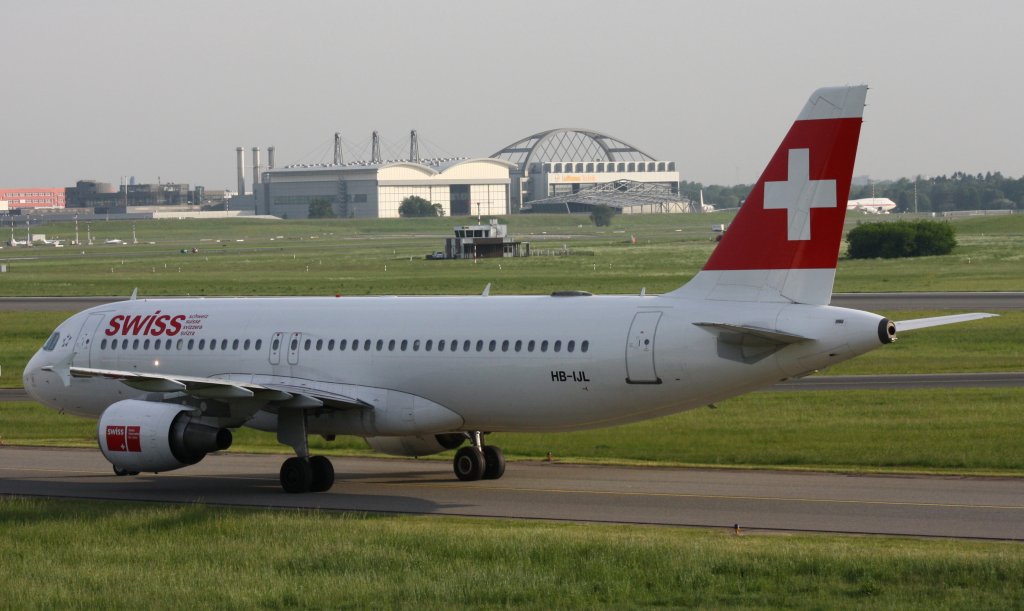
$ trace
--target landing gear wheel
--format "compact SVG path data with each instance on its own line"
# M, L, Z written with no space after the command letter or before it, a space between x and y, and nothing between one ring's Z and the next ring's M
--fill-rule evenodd
M498 447L492 446L484 446L482 449L485 460L485 467L483 479L497 479L501 478L505 470L505 461L502 450Z
M280 472L280 481L283 489L289 493L302 493L310 491L313 480L313 471L308 458L298 457L293 457L286 460L282 465Z
M485 461L483 452L478 448L474 446L468 446L459 449L455 455L453 462L454 471L459 480L466 481L476 481L483 478L485 470Z
M114 466L113 469L115 475L120 477L125 476L134 476L140 473L136 471L130 471L126 469Z
M328 490L334 485L335 474L333 466L330 460L323 456L314 456L309 459L309 463L312 471L312 480L309 490L312 492L323 492Z

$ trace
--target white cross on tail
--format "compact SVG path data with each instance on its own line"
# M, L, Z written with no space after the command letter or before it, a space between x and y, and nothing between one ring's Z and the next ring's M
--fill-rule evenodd
M836 180L809 180L809 149L790 149L788 153L788 177L786 181L765 182L763 209L787 209L788 233L788 241L811 240L810 209L815 208L833 208L837 206L836 187Z

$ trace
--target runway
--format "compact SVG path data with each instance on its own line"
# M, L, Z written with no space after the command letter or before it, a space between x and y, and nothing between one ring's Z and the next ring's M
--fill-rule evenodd
M952 310L995 311L1024 309L1024 292L921 292L917 293L838 293L833 295L831 305L871 311L886 312L906 310ZM128 296L96 296L92 297L0 297L0 311L64 311L75 312L99 305L125 300Z
M279 489L276 475L283 456L228 454L211 456L196 466L164 474L117 478L98 450L53 449L0 447L0 494L50 497L286 508L318 508L324 510L659 525L732 529L735 524L743 530L874 534L1012 540L1024 540L1024 479L911 476L866 476L814 473L563 465L555 463L511 463L501 480L459 483L445 461L333 458L338 477L332 490L321 494L288 495Z

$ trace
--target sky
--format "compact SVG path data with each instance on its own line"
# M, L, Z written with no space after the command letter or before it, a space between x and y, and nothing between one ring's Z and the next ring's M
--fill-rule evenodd
M844 2L777 0L770 2L706 1L424 1L318 2L178 0L174 2L38 0L8 3L0 43L0 188L72 186L79 178L118 183L124 175L142 182L184 182L212 189L235 188L235 147L245 146L247 167L252 147L276 146L277 164L330 162L334 131L343 133L346 160L367 158L371 130L380 131L387 157L407 154L409 130L419 130L422 156L487 156L532 133L559 127L589 128L617 137L660 159L676 161L682 180L728 185L754 182L813 89L823 86L867 83L870 87L855 174L879 179L997 170L1014 177L1024 175L1024 35L1024 3L1006 1Z

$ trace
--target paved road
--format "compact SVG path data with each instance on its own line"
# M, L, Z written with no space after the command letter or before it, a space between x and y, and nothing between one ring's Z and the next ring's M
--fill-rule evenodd
M878 293L834 294L832 305L872 311L886 312L904 310L1015 310L1024 309L1024 292L935 293ZM102 297L0 297L0 311L80 311L93 306L124 300L128 296Z
M900 374L886 375L832 376L821 375L791 380L771 387L766 391L833 390L882 390L924 388L981 388L1024 387L1024 372L993 372L987 373ZM32 400L23 389L0 389L0 402L28 401Z
M500 481L458 482L444 461L333 458L338 477L331 492L293 496L280 491L276 477L282 456L230 454L211 456L198 465L170 473L117 478L97 450L0 448L0 494L55 497L275 507L303 507L333 510L731 528L735 524L746 530L772 530L1024 540L1024 479L996 478L857 476L818 473L580 466L551 463L512 463Z

